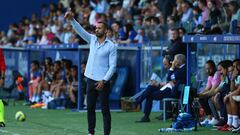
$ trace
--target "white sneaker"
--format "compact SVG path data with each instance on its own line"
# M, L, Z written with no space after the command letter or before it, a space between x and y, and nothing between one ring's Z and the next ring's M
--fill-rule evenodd
M209 121L209 124L214 125L218 123L219 121L217 119L213 118L211 119L213 120Z
M232 96L232 97L236 102L240 102L240 96L239 95L237 96Z
M208 124L210 120L207 118L206 118L201 122L199 123L202 125Z
M234 133L240 132L240 127L239 127L235 129L230 130L233 132Z

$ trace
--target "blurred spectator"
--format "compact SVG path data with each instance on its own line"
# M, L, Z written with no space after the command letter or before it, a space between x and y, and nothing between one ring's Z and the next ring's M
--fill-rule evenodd
M42 35L41 39L38 44L43 45L47 45L49 41L48 40L47 35L49 31L49 29L43 29Z
M176 0L158 0L158 4L159 8L162 12L165 18L166 18L172 14L173 8L174 7L176 6Z
M205 113L207 117L200 123L203 125L210 124L214 124L214 120L215 122L218 118L219 117L215 114L213 114L211 113L210 104L208 104L208 102L211 97L206 95L207 92L212 91L217 88L221 81L221 77L219 72L218 72L215 64L214 61L210 60L208 60L205 64L205 69L208 75L207 84L203 91L202 90L199 94L199 101L202 106L202 108L204 108Z
M182 27L181 27L179 28L178 29L180 39L181 38L186 34L186 30Z
M144 29L139 29L137 34L135 38L134 37L134 42L139 43L145 43L150 40L148 38L145 34Z
M113 30L112 29L108 29L107 34L107 38L111 40L112 42L116 43L116 41L113 36Z
M181 16L182 12L183 12L182 9L181 5L184 0L176 0L176 4L173 9L172 16Z
M194 27L194 32L196 32L200 30L201 30L202 26L203 28L202 21L203 21L202 18L202 13L201 9L197 6L193 8L193 21L195 28Z
M231 18L231 22L235 20L237 20L239 23L240 19L240 11L239 6L237 2L238 1L230 1L228 5L229 5L229 9L232 16ZM233 27L230 22L230 28L229 32L232 32L232 29L236 29L234 28Z
M137 31L142 28L143 28L142 24L143 26L143 18L141 16L137 16L137 17L134 22L134 29Z
M50 11L46 4L43 4L41 8L41 18L43 18L48 16Z
M164 28L162 27L160 27L159 23L159 19L156 17L150 17L150 25L148 26L143 27L146 29L148 29L146 34L148 38L152 41L157 41L161 38L159 37L162 37L164 36L163 31L164 33Z
M96 13L106 13L109 7L109 5L106 0L96 0L94 1L90 1L90 4L94 9Z
M229 4L225 3L221 6L223 7L219 9L221 9L221 13L222 17L221 15L221 21L219 25L219 26L222 30L223 32L227 33L229 30L229 25L230 27L229 23L231 19L231 15L230 11L228 7L228 5Z
M168 16L167 19L167 24L169 29L170 29L178 27L177 20L178 19L174 16Z
M50 40L49 44L53 45L57 45L62 43L61 42L58 37L54 37Z
M0 34L0 45L4 45L7 44L7 39L6 35L4 31L1 31Z
M209 11L207 7L207 3L206 0L199 0L198 3L199 8L202 10L202 21L201 23L204 27L205 25L207 20L209 20Z
M52 94L53 98L59 98L62 93L63 95L66 89L64 88L66 88L65 85L65 77L66 77L63 70L61 66L61 62L59 61L55 61L54 63L54 67L53 80L50 87L50 91Z
M216 4L215 0L209 0L207 4L209 9L209 20L212 27L216 27L217 24L220 23L221 16L221 12L218 8Z
M68 42L69 44L70 39L73 34L72 33L72 26L68 24L69 25L66 25L64 33L63 43L67 44Z
M71 108L76 108L77 106L78 90L78 67L74 65L74 66L71 67L70 73L70 77L68 89L68 92L71 103Z
M70 8L70 4L72 0L59 0L59 1L63 6L65 8Z
M135 37L137 34L137 33L133 28L133 24L131 23L127 23L124 27L124 31L126 34L126 38L123 40L120 39L116 41L121 44L125 44L132 43L133 42Z
M166 51L164 52L164 56L166 55L170 55L170 58L173 59L176 54L184 54L186 57L186 50L187 52L186 46L183 42L182 44L182 40L179 36L179 32L177 28L173 28L172 30L171 28L171 43L168 47Z
M191 21L193 15L192 10L192 9L189 2L188 1L184 1L181 3L182 13L183 11L181 19L181 23L185 23Z
M29 82L29 100L33 103L35 103L39 101L40 99L40 93L38 93L38 89L40 81L41 81L41 77L42 77L41 75L40 66L38 61L32 61L31 66L31 70L30 68L31 72L30 70L31 80Z

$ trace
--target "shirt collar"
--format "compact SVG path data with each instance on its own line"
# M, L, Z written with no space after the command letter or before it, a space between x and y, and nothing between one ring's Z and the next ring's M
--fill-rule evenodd
M109 43L110 39L106 37L106 38L102 44L105 45L108 41ZM97 36L95 39L95 43L99 43L98 40Z

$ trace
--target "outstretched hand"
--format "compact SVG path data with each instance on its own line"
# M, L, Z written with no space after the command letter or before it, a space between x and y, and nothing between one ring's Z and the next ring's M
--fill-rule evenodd
M69 11L66 12L64 16L65 19L68 20L72 20L74 16L73 12L69 10Z

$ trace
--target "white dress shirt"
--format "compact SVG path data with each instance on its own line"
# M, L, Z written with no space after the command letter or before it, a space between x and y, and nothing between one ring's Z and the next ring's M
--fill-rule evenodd
M86 77L96 81L100 81L102 80L109 81L112 76L116 71L117 59L117 44L116 46L113 42L106 38L104 42L100 44L98 41L96 36L91 34L84 30L80 24L75 20L73 19L71 22L71 24L75 30L84 40L88 42L90 46L90 50L88 59L85 72L84 74Z

